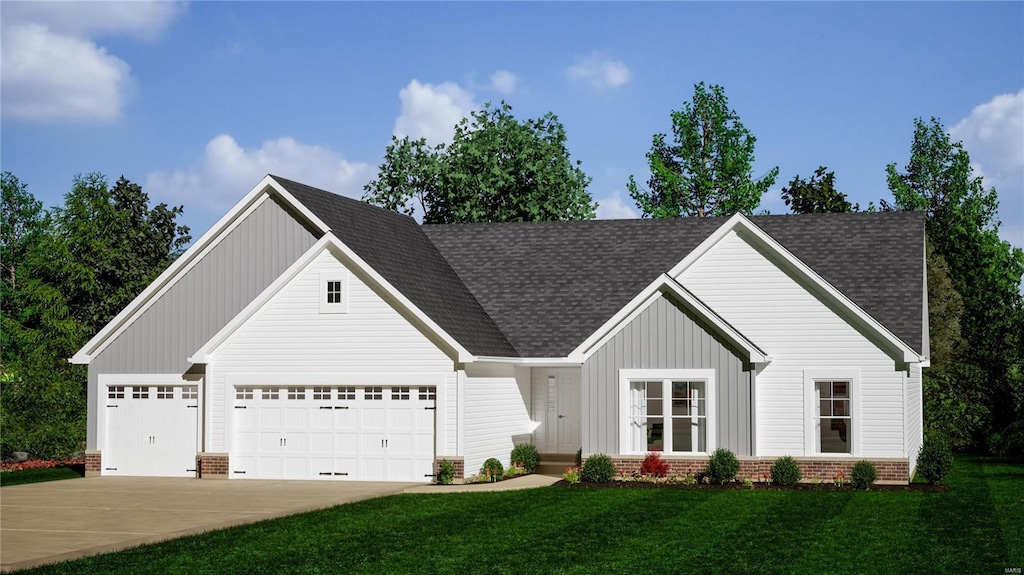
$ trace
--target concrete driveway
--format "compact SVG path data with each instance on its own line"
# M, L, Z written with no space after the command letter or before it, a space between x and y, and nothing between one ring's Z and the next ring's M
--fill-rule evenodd
M76 558L224 527L328 507L339 504L399 493L417 484L403 483L231 480L223 481L168 478L99 477L14 486L0 488L0 570L7 571Z

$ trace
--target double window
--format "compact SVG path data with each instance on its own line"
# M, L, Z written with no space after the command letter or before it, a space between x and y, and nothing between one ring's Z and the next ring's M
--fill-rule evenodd
M620 434L620 440L624 453L643 453L652 451L685 454L708 453L714 449L714 370L621 370L622 400L621 405L625 406Z

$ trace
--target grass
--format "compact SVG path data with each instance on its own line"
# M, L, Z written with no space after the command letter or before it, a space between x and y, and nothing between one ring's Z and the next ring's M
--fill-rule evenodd
M35 483L60 480L80 478L84 476L84 471L78 469L74 467L59 466L49 468L27 469L15 471L8 471L0 472L0 486L10 486L22 484Z
M910 573L1000 573L1024 563L1024 466L991 459L958 457L947 491L786 491L547 488L508 492L394 496L170 541L38 569L31 573L536 573Z

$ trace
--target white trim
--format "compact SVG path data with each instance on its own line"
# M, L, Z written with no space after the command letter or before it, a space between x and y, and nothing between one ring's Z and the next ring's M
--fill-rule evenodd
M456 456L464 456L465 452L465 390L467 377L465 370L457 370L457 427L456 432L457 436L456 447Z
M853 367L837 367L835 368L809 368L803 370L804 420L804 456L813 456L847 458L858 457L861 453L862 419L860 412L860 385L861 373L859 368ZM853 429L850 434L851 448L851 453L847 454L839 453L820 453L817 447L818 439L816 432L817 428L817 410L818 398L815 388L816 381L834 381L841 380L850 381L850 418Z
M706 452L681 453L677 452L664 452L665 456L707 455L713 452L717 446L716 428L718 423L716 377L716 370L712 369L619 369L619 388L617 416L618 420L618 454L631 455L640 455L646 453L646 450L637 452L630 449L628 439L630 434L628 416L630 382L647 380L678 381L682 380L691 381L703 380L706 384L707 434ZM669 418L667 409L664 418Z
M79 350L69 361L74 364L88 364L168 291L268 198L271 190L316 228L325 233L330 231L329 227L299 202L268 174L237 203L223 217L180 256L143 291Z
M922 356L832 285L773 238L742 214L738 213L731 217L668 272L671 277L676 278L708 252L732 231L749 236L764 248L779 256L800 275L809 281L863 325L887 342L901 354L903 362L921 362L928 358Z
M583 362L567 358L532 358L485 356L476 356L473 363L492 363L520 365L534 367L556 367L579 366Z
M709 307L667 274L661 274L591 335L568 355L568 362L582 364L658 299L668 293L674 296L738 347L746 352L745 360L751 363L760 364L768 363L773 359L742 334L712 311Z
M202 364L211 362L216 353L234 333L268 303L272 297L310 265L324 251L332 249L346 267L358 270L368 276L371 282L378 286L401 308L408 312L430 332L441 340L455 352L458 362L469 363L475 361L475 357L373 269L332 233L327 233L256 298L212 338L186 360L192 363Z
M275 373L241 372L229 374L225 377L226 393L233 396L233 386L258 386L262 385L279 386L352 386L360 387L369 386L389 386L393 385L404 386L442 386L448 373L424 373L420 372L400 373L385 373L375 372L353 373L320 372L312 373Z

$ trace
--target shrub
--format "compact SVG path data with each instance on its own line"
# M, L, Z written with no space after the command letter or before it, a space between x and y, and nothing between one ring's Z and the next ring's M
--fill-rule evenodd
M658 477L667 477L669 470L669 464L661 458L658 453L649 453L645 458L641 466L640 471L642 475L652 475Z
M522 467L514 464L506 468L503 475L502 479L510 479L519 476L527 474L526 470Z
M536 471L540 458L538 453L536 447L531 444L525 443L514 445L510 458L513 465L517 465L523 468L526 473L533 473Z
M581 471L579 466L575 467L571 467L567 468L563 474L563 479L570 484L578 484L581 479Z
M933 434L926 436L917 458L917 472L927 481L932 484L939 484L948 474L951 470L953 463L952 453L948 444L944 439Z
M872 462L865 460L860 460L854 466L851 475L851 482L855 488L862 489L868 489L874 483L877 478L877 472L876 467Z
M440 463L436 479L438 484L449 485L453 483L455 472L454 464L443 458Z
M770 471L772 483L782 486L790 486L799 482L802 478L802 473L795 459L789 456L785 456L776 460L771 467Z
M480 475L487 477L491 482L501 480L504 470L502 463L497 458L489 458L484 463L480 471Z
M575 463L577 468L582 468L582 448L579 448L575 456Z
M723 484L735 480L740 468L740 464L734 453L727 449L723 448L717 448L707 463L707 475L712 481Z
M616 469L610 457L603 454L595 454L587 458L583 466L582 477L583 481L602 483L611 481L614 477L616 473Z

